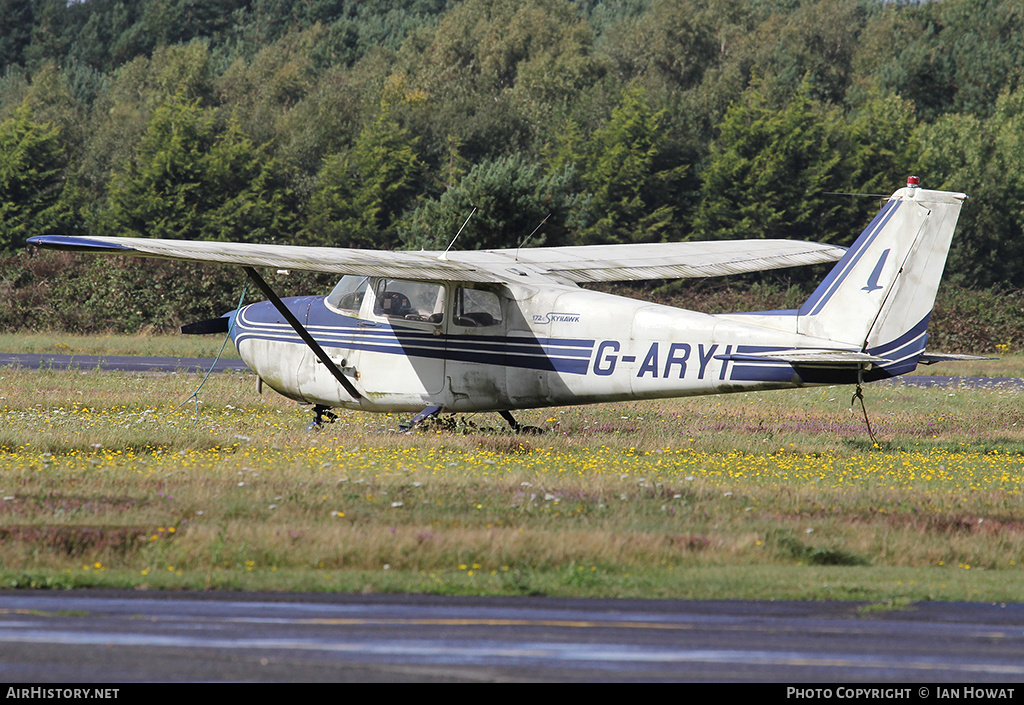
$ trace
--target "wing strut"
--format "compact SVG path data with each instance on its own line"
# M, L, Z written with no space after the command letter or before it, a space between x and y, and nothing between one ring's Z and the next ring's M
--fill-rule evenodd
M329 357L323 349L297 319L254 268L245 265L244 269L249 277L258 287L306 344L338 381L349 395L358 400L363 397L348 379Z

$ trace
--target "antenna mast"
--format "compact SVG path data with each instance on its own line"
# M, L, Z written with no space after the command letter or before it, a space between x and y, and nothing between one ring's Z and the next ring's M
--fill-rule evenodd
M437 258L440 260L446 260L449 251L458 237L464 229L477 210L475 206L457 233L443 253Z
M551 214L550 212L535 228L529 235L520 242L516 249L516 254L515 259L518 260L518 252L533 236L546 222L550 218Z

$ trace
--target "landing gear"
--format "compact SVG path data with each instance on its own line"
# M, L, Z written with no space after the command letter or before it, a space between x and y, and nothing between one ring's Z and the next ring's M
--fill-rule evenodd
M439 406L431 406L426 408L410 420L399 425L398 433L409 433L425 421L439 414L443 409ZM496 432L494 428L480 428L471 422L457 423L451 420L449 416L447 421L442 421L438 428L457 433L479 433ZM527 426L519 424L509 411L504 410L497 412L507 422L514 433L519 434L537 435L544 433L544 429L533 426Z
M439 406L431 406L426 408L406 423L400 424L399 429L399 433L406 433L410 431L425 420L438 414L443 408Z
M313 409L314 413L314 419L309 426L309 430L314 430L319 429L327 423L334 423L338 416L332 412L329 407L321 405L314 405Z
M510 412L506 410L503 410L498 412L501 417L508 423L513 432L518 434L539 435L543 433L543 429L535 426L526 426L519 424Z

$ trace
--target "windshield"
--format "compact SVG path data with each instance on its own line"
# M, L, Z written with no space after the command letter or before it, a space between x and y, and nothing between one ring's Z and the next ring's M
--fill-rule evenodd
M345 275L334 288L327 298L327 303L332 307L351 314L358 314L364 297L368 287L369 277L357 275Z

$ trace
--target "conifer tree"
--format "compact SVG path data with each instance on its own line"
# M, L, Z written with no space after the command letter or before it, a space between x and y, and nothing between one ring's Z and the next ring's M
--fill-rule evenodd
M672 151L664 126L665 109L655 110L648 102L645 90L640 85L633 85L623 91L621 103L614 109L607 124L595 132L584 147L582 179L592 197L589 206L594 219L580 233L581 241L588 243L653 242L667 239L673 227L682 179L688 169Z
M64 178L63 153L59 140L59 130L50 123L42 124L32 121L28 105L23 103L10 118L0 123L0 250L8 250L24 246L26 237L45 234L59 222L61 214L60 196Z
M826 198L824 192L841 190L841 158L836 146L841 133L833 113L810 99L807 83L781 111L771 106L755 84L730 107L721 125L719 137L712 146L707 167L703 174L703 195L694 220L694 239L788 238L831 241L842 238L849 226L835 223L841 202Z
M219 128L214 111L202 108L197 100L187 100L180 97L156 109L135 158L124 172L114 177L109 188L109 206L103 218L106 225L122 234L169 238L271 242L282 240L289 228L288 193L276 178L273 162L243 134L234 120Z
M351 150L328 156L319 174L317 188L311 199L306 227L301 236L305 243L384 250L393 247L397 241L396 224L418 187L417 179L424 168L416 151L416 140L400 122L397 115L426 99L425 95L408 87L403 76L392 76L384 90L380 109L375 119L362 130Z

